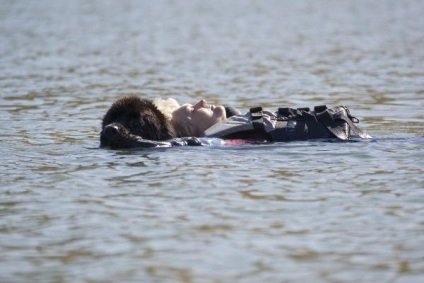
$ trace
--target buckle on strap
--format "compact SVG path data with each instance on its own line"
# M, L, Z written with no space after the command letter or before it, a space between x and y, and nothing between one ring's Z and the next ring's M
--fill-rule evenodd
M255 130L262 131L265 129L263 121L263 114L262 112L263 108L261 107L255 107L250 109L250 113L252 118L252 124Z
M250 112L252 116L252 119L259 119L264 115L262 114L263 108L261 107L253 107L255 108L250 108Z
M327 109L328 109L326 105L317 105L319 106L315 106L314 109L315 113L319 113L325 111Z

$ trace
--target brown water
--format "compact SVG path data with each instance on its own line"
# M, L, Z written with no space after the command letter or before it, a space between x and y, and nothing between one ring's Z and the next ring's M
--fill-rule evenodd
M394 1L193 1L5 1L0 1L0 282L424 282L424 125L424 2L419 0ZM300 142L221 148L179 148L130 152L97 149L101 117L118 96L131 93L150 98L172 96L183 102L195 102L205 97L210 103L223 103L245 110L253 106L275 107L280 106L348 105L361 121L360 125L376 138L372 141L352 143Z

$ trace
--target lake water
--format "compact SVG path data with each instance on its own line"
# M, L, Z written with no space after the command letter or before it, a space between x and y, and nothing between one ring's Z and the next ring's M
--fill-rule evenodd
M2 0L0 6L0 282L396 282L424 282L424 2L419 0L355 1L253 1L170 1L29 1ZM101 118L115 98L127 94L137 94L145 98L168 97L192 103L204 98L209 102L229 105L245 110L254 106L275 107L327 105L347 105L361 121L360 126L373 136L374 140L352 143L298 142L227 147L195 147L134 151L117 151L98 149Z

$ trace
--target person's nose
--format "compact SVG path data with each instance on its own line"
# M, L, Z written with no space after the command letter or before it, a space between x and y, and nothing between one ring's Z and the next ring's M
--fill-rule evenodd
M209 107L208 106L208 105L206 101L206 100L203 99L201 100L197 103L194 105L195 110L196 109Z

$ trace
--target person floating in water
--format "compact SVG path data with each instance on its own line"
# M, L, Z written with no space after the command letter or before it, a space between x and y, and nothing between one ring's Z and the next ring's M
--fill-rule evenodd
M145 147L168 147L186 145L228 145L246 143L264 143L326 138L327 139L333 138L346 141L356 138L372 138L354 124L359 121L351 115L348 108L344 106L335 107L330 109L325 106L316 106L312 111L308 108L279 108L274 112L257 107L251 109L246 114L242 114L235 108L209 104L203 99L195 104L186 104L180 105L174 98L149 100L134 96L128 96L119 99L113 103L103 118L100 136L100 146L115 149Z

